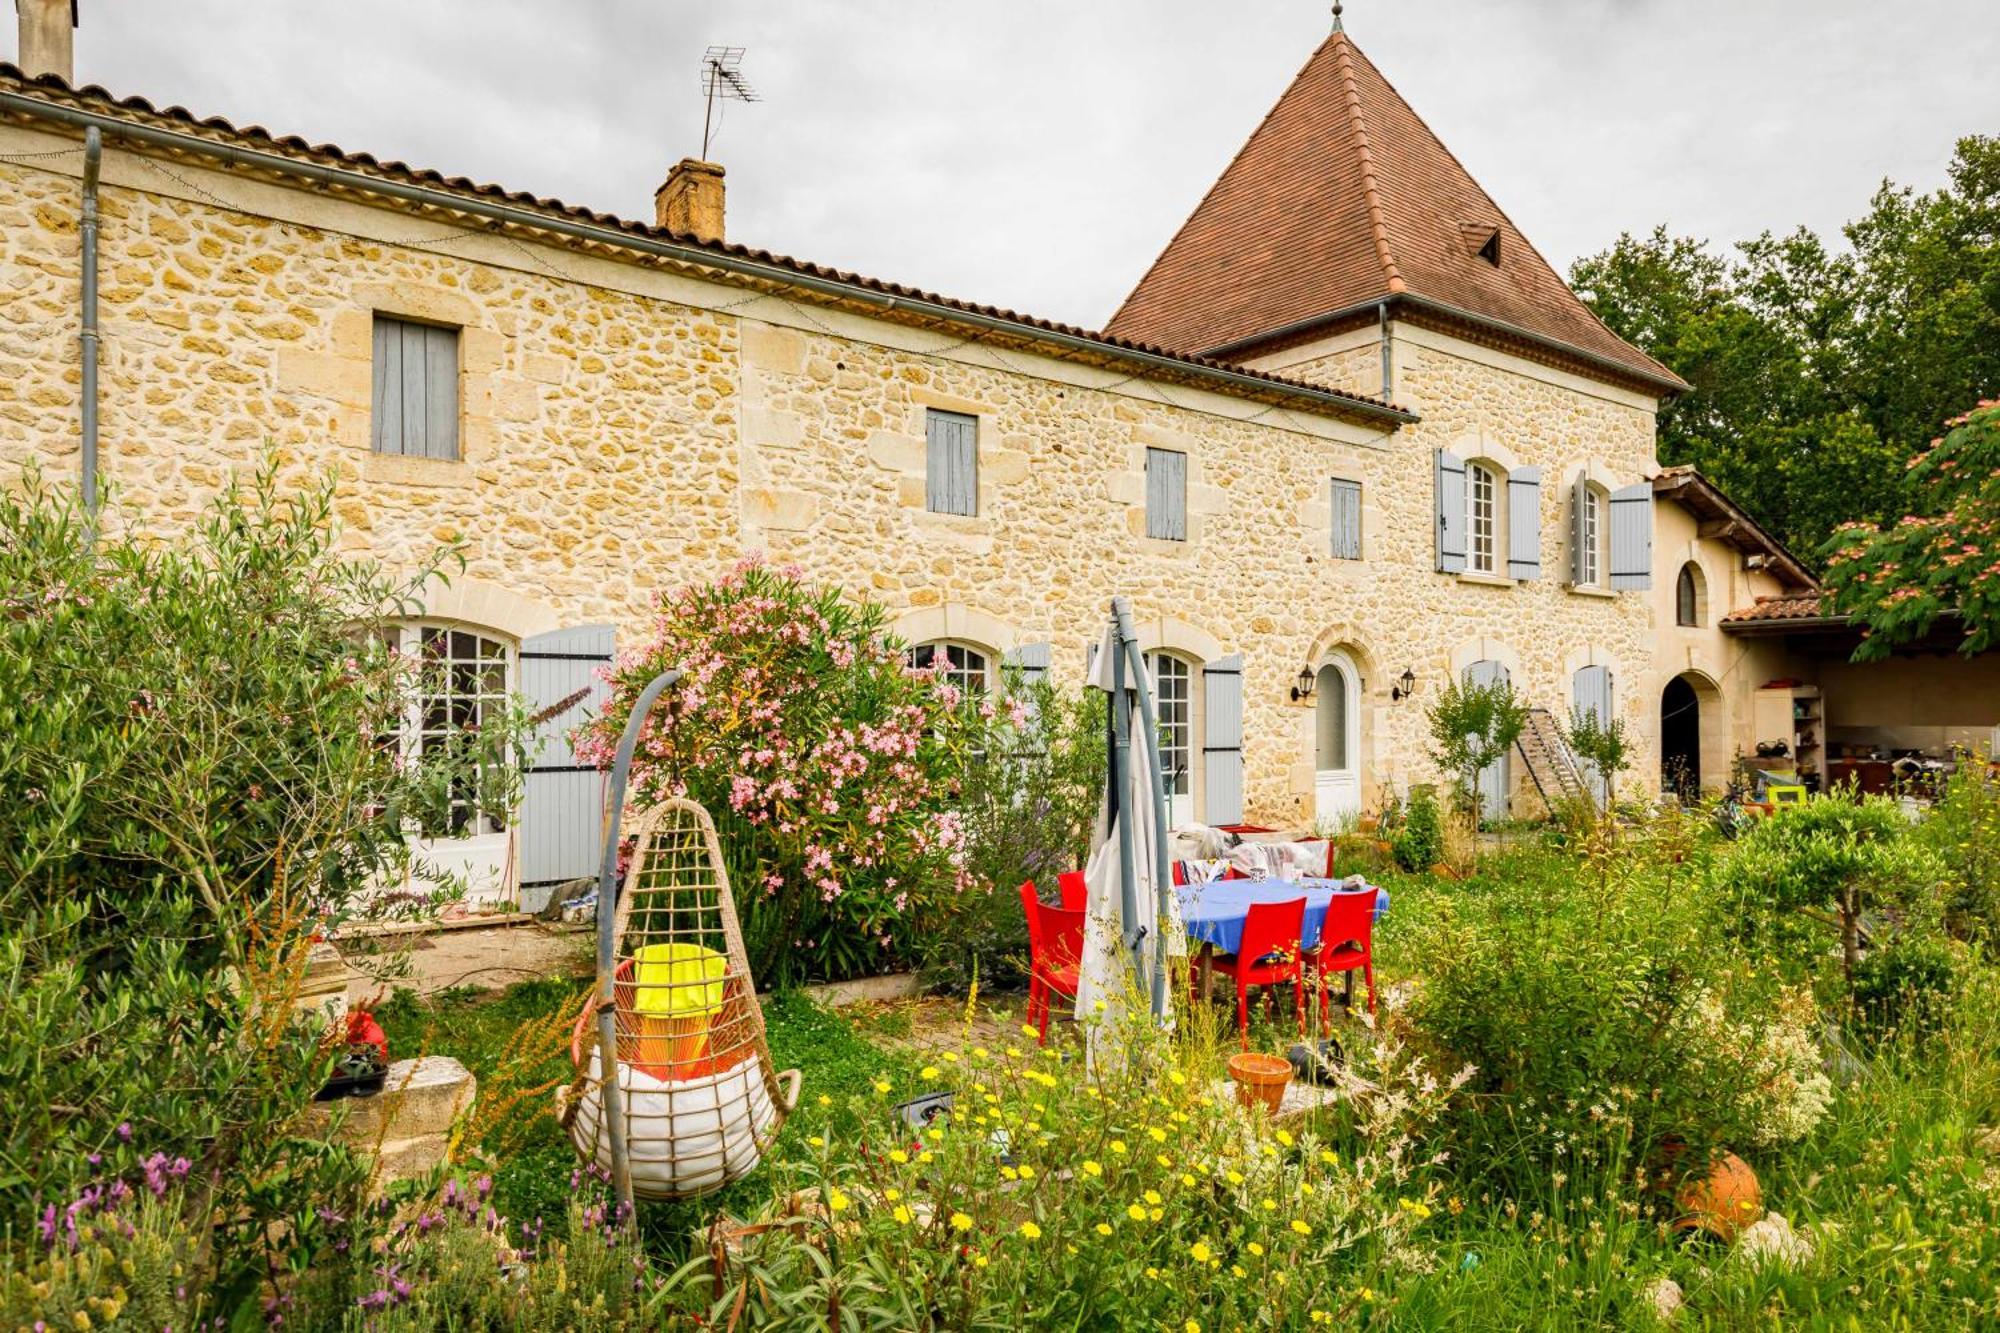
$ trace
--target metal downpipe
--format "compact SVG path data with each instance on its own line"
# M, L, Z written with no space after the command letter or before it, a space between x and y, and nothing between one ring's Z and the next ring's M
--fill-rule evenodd
M94 522L99 506L98 460L99 420L98 402L100 337L98 325L99 193L102 141L98 127L90 126L85 129L81 226L81 303L80 322L81 390L81 487L86 516Z

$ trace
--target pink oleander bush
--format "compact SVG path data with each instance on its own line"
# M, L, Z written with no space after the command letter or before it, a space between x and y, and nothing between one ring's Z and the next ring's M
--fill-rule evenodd
M977 743L982 708L930 671L909 667L880 606L750 559L716 583L692 586L663 599L649 638L610 668L611 701L573 740L581 760L608 768L636 697L660 671L679 666L687 674L655 705L633 764L630 800L636 806L672 796L688 796L708 807L721 833L754 971L767 984L808 976L835 978L881 971L911 954L913 927L931 904L972 890L956 775Z

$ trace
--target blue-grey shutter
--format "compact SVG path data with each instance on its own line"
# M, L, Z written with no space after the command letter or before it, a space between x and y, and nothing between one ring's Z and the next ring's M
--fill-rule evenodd
M450 460L459 458L458 419L458 330L417 324L378 315L374 319L371 445L377 453Z
M1519 580L1534 580L1541 576L1540 547L1540 469L1533 467L1519 467L1510 471L1507 478L1508 512L1508 569L1510 577Z
M1148 447L1146 458L1146 529L1148 537L1165 540L1186 541L1186 453Z
M520 689L532 713L540 713L568 701L568 706L539 723L529 744L530 766L525 773L519 822L519 848L522 910L541 911L558 885L596 873L601 852L603 776L596 767L579 764L568 742L569 732L601 708L610 688L596 673L612 661L616 631L609 625L593 625L555 631L524 640L519 653Z
M1580 668L1573 677L1574 709L1576 713L1594 718L1602 725L1607 725L1613 717L1612 676L1609 668L1599 665ZM1600 808L1606 803L1609 795L1608 782L1604 774L1592 764L1578 760Z
M1212 826L1242 823L1243 815L1243 718L1242 655L1232 655L1207 664L1203 668L1204 711L1203 757L1204 787L1203 822Z
M1505 819L1508 813L1511 782L1510 755L1503 755L1477 774L1475 782L1482 817L1491 820ZM1510 675L1504 665L1496 661L1484 660L1471 664L1464 673L1467 683L1484 686L1508 681Z
M1029 727L1038 734L1032 739L1030 747L1033 752L1040 753L1039 720L1032 691L1047 679L1052 660L1052 649L1048 643L1031 643L1018 646L1003 655L1003 665L1018 669L1021 688L1029 708Z
M1585 516L1589 498L1589 485L1586 475L1580 474L1572 484L1568 520L1569 584L1579 586L1583 583L1585 540Z
M1649 589L1651 585L1653 508L1653 489L1650 482L1640 482L1613 492L1610 497L1610 558L1609 587L1617 591Z
M1434 494L1436 537L1436 568L1444 572L1462 572L1466 569L1467 529L1466 469L1464 460L1446 450L1439 449L1434 452Z
M1331 483L1331 521L1332 537L1331 554L1335 559L1358 560L1362 559L1362 487L1360 482L1334 478Z
M971 516L978 512L977 455L977 417L932 409L927 411L926 422L927 440L927 508L933 512Z

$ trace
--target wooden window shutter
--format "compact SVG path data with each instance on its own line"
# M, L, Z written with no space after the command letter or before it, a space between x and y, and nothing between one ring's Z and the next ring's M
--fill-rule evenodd
M1540 469L1533 467L1516 467L1507 476L1508 514L1508 576L1518 580L1533 580L1541 577L1540 546Z
M978 513L977 448L977 417L930 408L926 416L927 447L926 506L932 512L970 516Z
M1331 523L1332 533L1331 556L1336 559L1357 560L1362 559L1362 486L1360 482L1335 478L1331 483Z
M377 314L374 319L371 445L376 453L456 461L459 457L458 330L409 322Z
M1186 541L1186 453L1149 447L1146 452L1146 533L1151 539Z
M1463 572L1466 567L1467 506L1465 461L1449 451L1440 449L1434 453L1434 499L1436 542L1436 569L1445 572Z
M596 673L612 662L616 633L610 625L592 625L554 631L523 640L519 653L519 687L530 709L538 713L568 703L537 726L529 743L529 767L524 771L518 827L522 911L541 911L559 885L596 874L599 862L604 779L596 765L579 763L567 739L574 728L600 710L611 689Z
M1206 664L1202 674L1204 696L1203 755L1203 821L1211 826L1242 823L1243 811L1243 656L1235 655Z
M1651 585L1653 506L1652 483L1643 481L1613 492L1610 497L1610 558L1609 587L1617 591L1649 589Z

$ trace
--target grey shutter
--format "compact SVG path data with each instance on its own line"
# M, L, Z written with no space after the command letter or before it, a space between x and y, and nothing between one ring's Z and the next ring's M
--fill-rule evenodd
M1355 481L1335 479L1331 483L1331 519L1332 537L1331 554L1335 559L1358 560L1362 559L1362 485Z
M1611 493L1609 506L1610 536L1609 587L1617 591L1649 589L1651 584L1653 506L1653 489L1650 482L1640 482Z
M1533 467L1520 467L1512 470L1507 476L1509 550L1508 567L1510 577L1519 580L1534 580L1541 576L1540 547L1540 469Z
M1482 818L1500 821L1508 815L1511 781L1510 755L1504 755L1476 775L1475 784ZM1503 664L1489 659L1472 663L1464 673L1467 683L1475 685L1490 685L1507 681L1510 675Z
M1051 646L1047 643L1022 644L1003 655L1003 665L1017 668L1020 675L1020 683L1024 695L1047 680L1052 658ZM1040 722L1035 712L1034 701L1031 694L1026 698L1030 709L1031 727Z
M1436 569L1445 572L1462 572L1466 569L1467 531L1466 469L1464 460L1446 450L1437 449L1434 455L1434 489L1436 540Z
M1146 459L1146 532L1150 538L1180 541L1186 540L1186 454L1178 451L1148 448Z
M458 419L458 330L411 323L377 315L373 327L373 367L371 445L379 453L448 460L459 458Z
M1608 724L1612 717L1612 677L1609 668L1602 666L1587 666L1574 673L1573 684L1575 712L1595 718L1601 725ZM1609 792L1607 778L1593 766L1580 760L1579 767L1583 768L1588 782L1601 808L1608 800Z
M1203 669L1204 713L1203 760L1204 786L1203 822L1212 826L1242 823L1243 813L1243 719L1242 656L1234 655L1206 664Z
M977 421L975 417L932 409L926 415L927 447L926 496L928 509L933 512L971 516L977 514Z
M1585 514L1589 499L1588 482L1585 475L1580 474L1572 485L1568 514L1568 581L1573 586L1580 586L1583 581Z
M519 822L521 901L523 911L540 911L558 885L596 873L601 852L603 776L596 767L579 764L567 741L569 732L600 709L610 690L596 672L611 662L615 639L613 626L595 625L555 631L524 640L519 653L520 687L532 712L540 713L585 690L586 696L539 724L530 743L530 766L525 774Z

